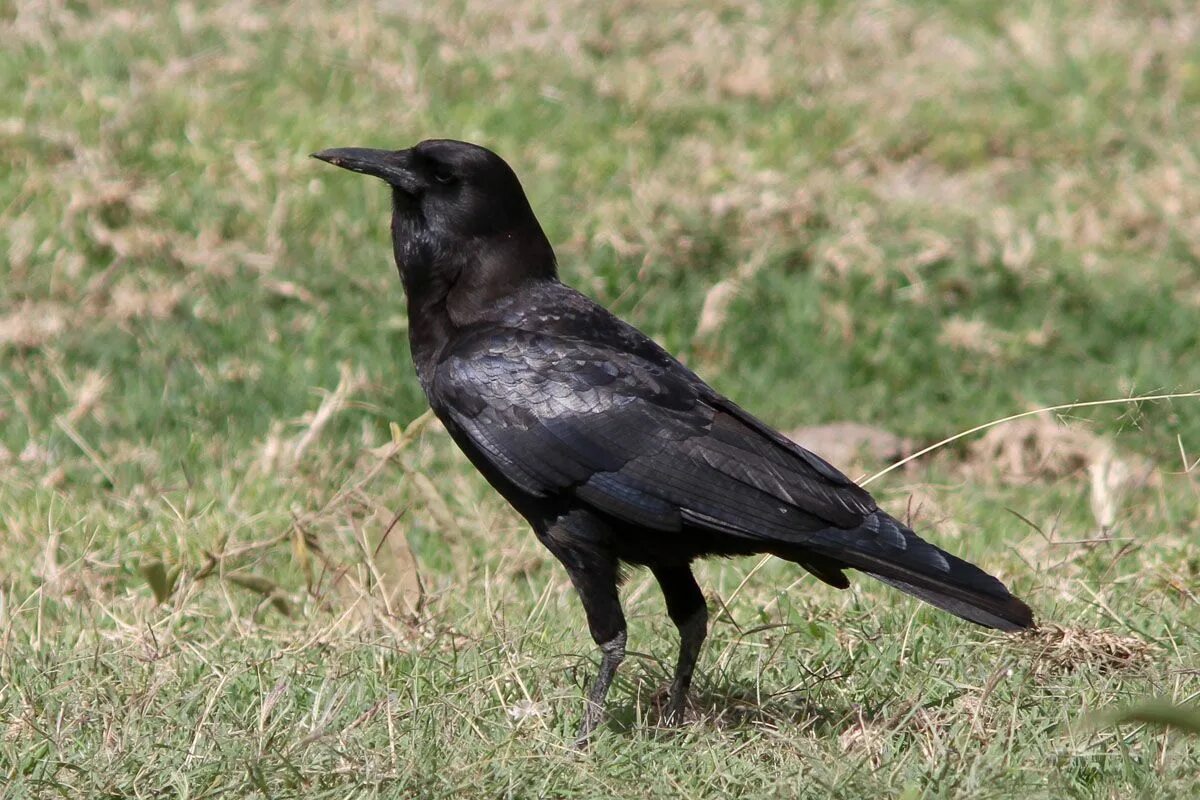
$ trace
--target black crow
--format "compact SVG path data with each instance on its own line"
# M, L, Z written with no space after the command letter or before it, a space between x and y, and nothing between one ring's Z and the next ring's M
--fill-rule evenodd
M794 443L720 394L645 335L557 278L556 257L511 167L487 148L451 140L431 140L397 151L354 148L326 149L314 157L349 170L382 178L393 190L392 238L395 258L407 298L411 352L422 389L452 438L493 487L529 522L540 541L562 562L581 599L592 636L602 652L599 673L590 691L576 745L584 746L603 715L604 699L626 649L626 625L618 595L622 563L648 566L660 585L682 642L663 719L679 722L699 650L707 634L707 606L689 566L696 557L768 553L796 563L830 585L847 588L846 569L856 569L967 620L1008 632L1033 626L1032 611L996 578L926 542L876 505L871 495L821 458Z

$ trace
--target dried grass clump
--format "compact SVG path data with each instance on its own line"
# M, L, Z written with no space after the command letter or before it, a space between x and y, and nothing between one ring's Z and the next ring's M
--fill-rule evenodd
M9 344L19 349L33 349L41 347L61 333L67 327L67 310L59 304L50 302L34 303L27 302L0 318L0 345Z
M1138 669L1146 666L1158 649L1155 645L1133 636L1121 635L1110 631L1052 625L1046 625L1024 634L1021 638L1033 656L1031 663L1034 675L1057 675L1070 674L1087 665L1093 665L1101 672Z
M341 601L340 606L358 612L358 624L368 627L380 625L389 630L402 641L410 638L422 624L427 595L416 558L410 546L402 522L406 512L393 513L379 506L369 517L354 523L356 539L361 549L362 560L358 567L337 569L333 589Z
M1001 355L1001 334L982 320L976 319L968 320L958 316L945 320L937 342L955 350L993 358Z
M1114 525L1123 500L1130 491L1147 485L1154 479L1154 463L1144 459L1119 453L1110 441L1087 430L1062 424L1047 412L997 425L970 447L968 470L977 479L981 472L999 475L1003 481L1014 483L1051 480L1089 474L1092 511L1101 532L1107 534Z
M853 722L838 735L838 744L842 751L848 755L867 759L873 767L879 768L884 762L888 747L889 730L881 723L866 719L860 711Z
M1078 474L1084 471L1106 446L1103 440L1090 432L1060 424L1048 412L998 425L991 429L970 447L970 461L976 468L999 472L1005 481L1024 482L1037 479L1053 479Z

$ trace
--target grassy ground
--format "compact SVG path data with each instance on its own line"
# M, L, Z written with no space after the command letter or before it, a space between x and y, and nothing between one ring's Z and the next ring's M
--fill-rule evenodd
M772 3L499 3L259 4L43 2L0 3L0 782L3 796L617 796L1190 797L1200 792L1200 742L1149 724L1089 729L1089 714L1155 697L1194 703L1200 690L1200 488L1200 402L1193 399L1096 409L992 439L992 446L956 445L874 485L882 501L944 545L1000 574L1055 627L1027 640L990 635L865 580L839 594L782 563L720 562L700 568L715 619L687 727L670 733L654 726L676 639L651 581L634 573L625 591L633 651L612 693L613 720L586 758L565 750L597 659L565 576L429 421L407 357L402 297L386 241L387 192L305 157L327 145L402 146L433 135L486 142L515 165L559 254L564 276L655 336L735 399L783 428L850 417L924 442L1036 405L1200 388L1200 14L1188 3ZM1111 539L1096 535L1106 502L1114 519ZM1116 478L1090 491L1088 467Z

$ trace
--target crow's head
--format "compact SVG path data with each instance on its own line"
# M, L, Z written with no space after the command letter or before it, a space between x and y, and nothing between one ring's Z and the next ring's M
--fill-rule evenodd
M379 177L392 187L394 196L392 233L397 262L408 289L427 281L455 283L461 276L512 283L523 277L554 277L554 256L514 172L504 160L485 147L453 140L428 140L408 149L392 151L361 148L334 148L315 153L314 157L352 171Z

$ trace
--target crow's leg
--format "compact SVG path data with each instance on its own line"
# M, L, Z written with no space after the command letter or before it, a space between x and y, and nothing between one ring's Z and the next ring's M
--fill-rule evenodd
M611 638L599 644L602 654L598 675L588 695L586 708L574 746L578 749L586 748L592 733L604 718L604 708L607 694L618 667L625 657L626 631L623 629Z
M707 634L708 613L704 597L692 574L689 565L652 567L652 570L664 594L669 615L679 631L680 645L678 660L663 720L667 725L677 725L682 721L683 709L699 653Z
M603 720L605 699L618 667L625 657L626 623L618 596L619 573L618 560L607 546L607 527L584 512L574 512L557 519L542 540L564 565L583 605L591 635L602 653L599 672L588 695L585 711L574 747L581 749L587 746L590 735Z
M576 748L586 748L590 735L603 720L606 697L618 667L624 659L627 635L626 624L618 598L615 558L611 566L598 564L595 568L582 570L567 568L584 607L592 637L601 650L601 660L598 674L588 694L584 714L575 743Z

